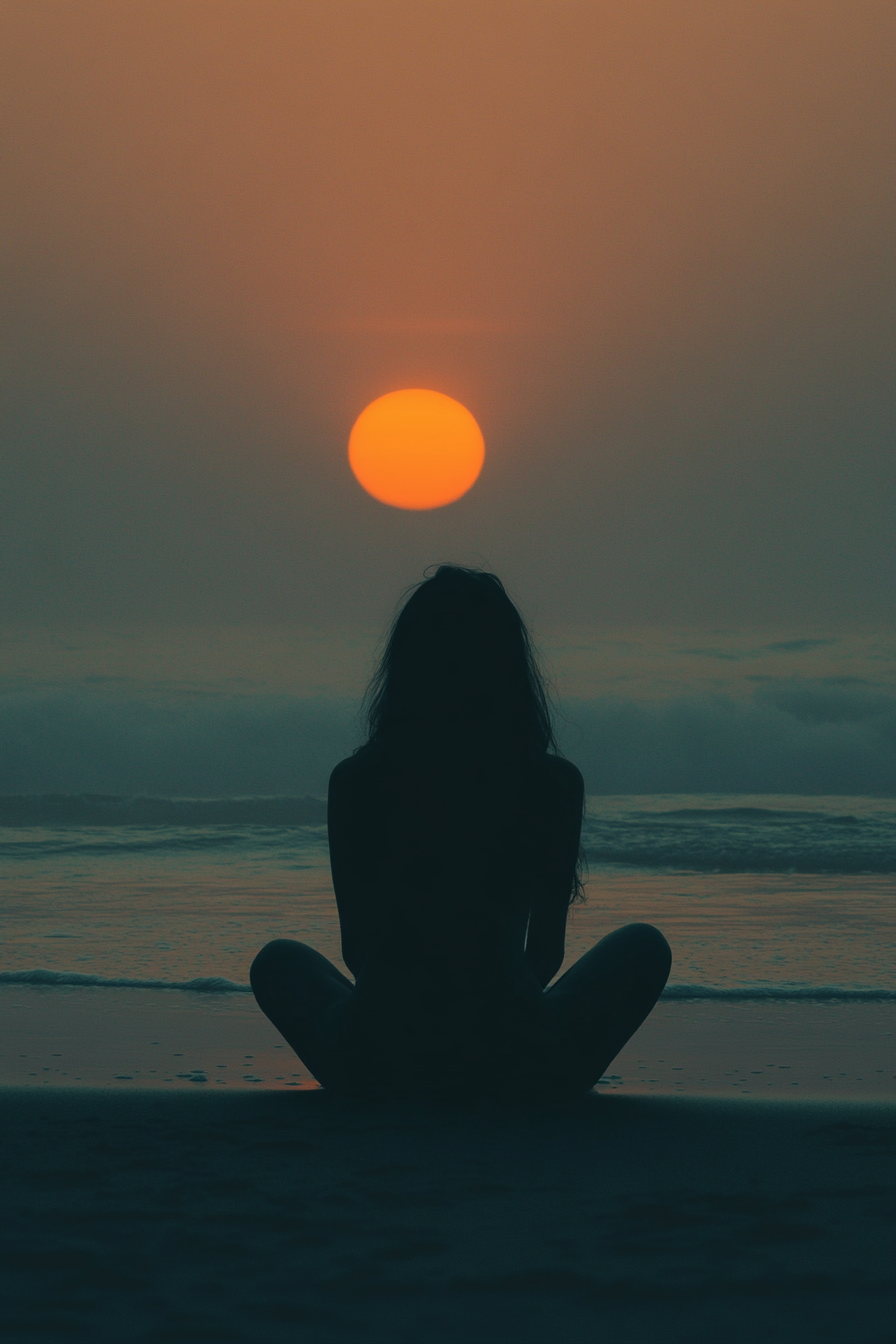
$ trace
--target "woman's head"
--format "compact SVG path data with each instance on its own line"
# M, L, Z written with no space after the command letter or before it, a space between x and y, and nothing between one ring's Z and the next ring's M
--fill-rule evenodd
M445 564L410 593L394 622L383 658L368 693L369 742L396 746L493 747L517 753L543 752L554 746L548 702L526 627L498 578L492 574Z

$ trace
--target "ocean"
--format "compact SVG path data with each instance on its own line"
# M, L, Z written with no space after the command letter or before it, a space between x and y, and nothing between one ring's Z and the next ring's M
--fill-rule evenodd
M0 964L0 1001L7 1009L0 1078L46 1082L43 1073L73 1075L56 1064L25 1069L32 1052L15 1048L26 1020L51 1043L54 1017L87 1014L79 1041L81 1078L90 1070L87 1039L97 1013L147 1013L150 1000L186 1030L185 1010L223 1030L228 1014L243 1045L262 1022L248 988L248 968L258 948L274 937L308 941L340 965L338 924L329 872L324 801L308 797L194 799L56 795L0 799L3 952ZM748 1027L750 1006L793 1016L800 1003L817 1024L821 1010L852 1005L887 1036L896 1012L894 894L896 863L896 801L876 797L677 795L590 797L582 835L587 864L586 900L570 911L565 967L614 926L636 920L657 924L673 947L673 971L662 1003L694 1010L709 1003ZM137 1078L143 1065L125 1064L121 1080ZM197 1066L183 1076L203 1082L209 1069ZM280 1082L308 1080L300 1069ZM892 1079L886 1061L874 1070Z

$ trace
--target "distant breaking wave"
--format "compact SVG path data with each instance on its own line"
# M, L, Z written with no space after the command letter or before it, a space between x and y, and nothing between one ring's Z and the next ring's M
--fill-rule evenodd
M896 1002L896 989L798 985L758 985L727 987L680 984L666 986L662 998L668 1001L779 1001L794 1000L824 1002ZM251 986L219 977L199 977L184 981L108 976L37 968L32 970L0 971L0 985L26 985L52 988L67 987L119 988L176 990L202 994L251 994Z
M202 799L90 794L55 795L0 795L0 826L23 827L196 827L253 825L267 827L319 826L326 824L326 801L313 797L259 797Z
M891 808L883 808L875 815L834 814L821 810L778 810L753 807L718 807L601 813L598 799L592 812L586 818L582 834L586 855L590 864L717 873L886 874L896 872L896 828Z
M581 836L589 864L633 869L715 873L886 874L896 872L896 810L888 799L856 810L834 813L826 806L781 809L745 806L683 807L649 811L632 798L628 807L606 806L592 799ZM8 828L4 842L5 861L41 860L67 854L119 856L142 853L208 855L211 860L231 854L260 853L268 846L318 852L326 842L326 802L314 797L169 798L55 794L0 796L0 827Z

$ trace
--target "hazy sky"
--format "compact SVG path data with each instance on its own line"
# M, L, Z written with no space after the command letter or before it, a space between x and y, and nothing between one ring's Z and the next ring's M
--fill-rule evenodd
M857 629L889 621L893 587L892 200L894 6L886 1L645 0L635 3L210 0L8 0L3 5L6 403L2 601L8 618L28 622L278 622L379 625L399 590L434 559L491 564L541 623ZM355 415L377 394L415 384L442 390L470 406L487 437L482 479L463 501L428 514L402 513L367 498L348 471L345 442Z

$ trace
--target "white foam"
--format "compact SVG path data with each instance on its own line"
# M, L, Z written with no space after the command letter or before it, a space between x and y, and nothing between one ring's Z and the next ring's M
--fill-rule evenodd
M782 985L753 985L730 987L718 987L702 985L673 984L667 986L662 995L662 1000L683 1001L717 1000L722 1001L784 1001L791 1000L833 1002L896 1002L896 990L872 987L855 988L843 986Z
M31 985L51 988L62 987L127 988L177 990L198 993L251 993L251 985L234 982L223 977L199 977L184 981L174 981L162 979L143 979L131 977L110 977L94 974L36 968L29 970L0 972L0 984Z
M835 1002L896 1002L896 990L873 987L858 988L845 986L779 985L714 986L681 984L669 984L662 994L663 1001L785 1001L789 1000ZM48 988L63 987L120 988L175 990L201 994L251 993L251 986L220 977L198 977L183 981L113 976L36 968L0 972L0 985L28 985Z

